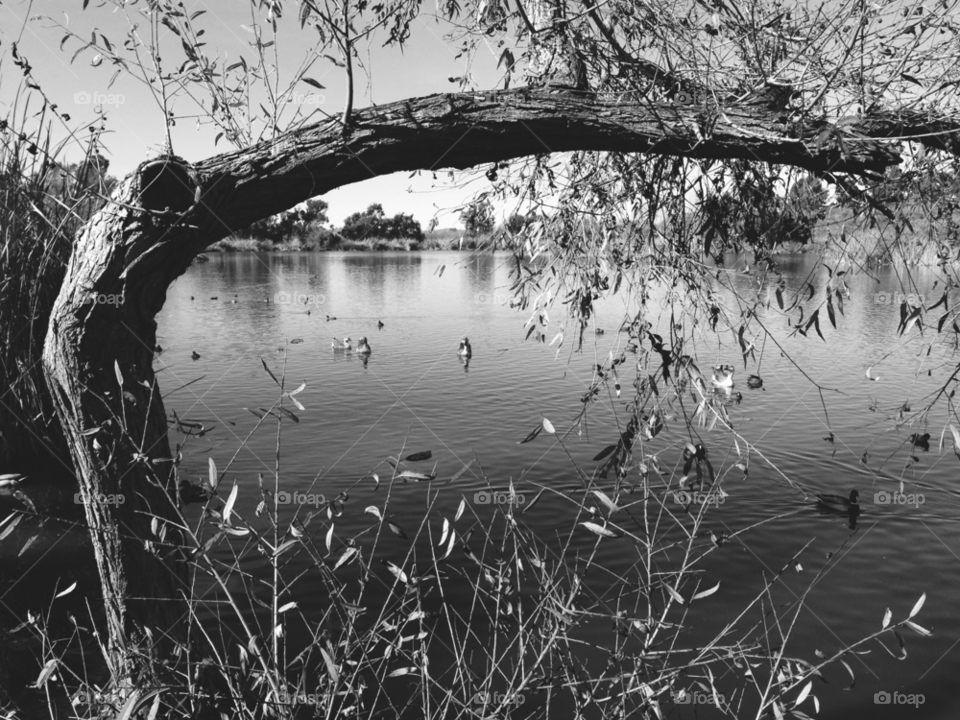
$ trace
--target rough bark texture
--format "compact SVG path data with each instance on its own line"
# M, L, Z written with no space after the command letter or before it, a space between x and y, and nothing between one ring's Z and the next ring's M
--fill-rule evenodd
M479 94L437 95L356 111L348 132L333 120L289 132L277 139L191 165L173 156L144 164L118 187L112 204L95 216L81 233L51 319L44 352L44 366L84 491L91 497L85 509L94 536L117 672L131 677L145 628L175 634L186 607L178 597L186 577L183 564L146 550L152 516L170 518L173 508L166 492L170 455L165 414L152 369L156 316L164 302L167 287L206 246L238 229L340 186L397 171L465 167L536 154L580 150L656 153L701 158L744 158L786 164L829 173L879 173L901 159L890 144L871 139L941 131L918 141L960 153L959 127L921 117L874 116L845 123L841 131L824 123L790 124L783 111L769 108L763 100L727 108L675 105L633 96L597 95L567 88L548 87ZM124 504L105 504L97 497L123 494ZM90 302L91 294L121 299L117 304Z
M153 518L174 520L174 506L168 483L171 465L165 413L152 368L157 313L162 306L169 280L184 270L189 261L174 253L167 258L168 272L164 274L137 261L161 251L180 229L170 227L169 219L149 212L150 191L144 192L144 180L161 186L164 164L144 167L123 182L114 195L115 202L96 215L81 232L52 314L44 349L44 369L80 482L100 575L109 636L110 662L116 678L130 678L136 674L141 654L155 652L168 657L184 628L185 608L182 599L188 573L179 553L180 534L168 526L162 540L150 531ZM177 207L188 194L192 204L194 191L186 193L177 176L175 185L163 188L165 206Z

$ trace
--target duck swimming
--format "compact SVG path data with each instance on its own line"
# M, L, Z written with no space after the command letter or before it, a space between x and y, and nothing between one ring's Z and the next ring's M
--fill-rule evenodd
M733 376L735 369L732 365L723 365L714 368L713 372L712 381L714 388L731 389L734 387Z
M365 336L360 338L358 342L357 351L362 354L368 354L372 352L371 348L367 341L367 339Z
M378 329L383 329L384 325L385 326L383 322L378 320Z
M201 358L200 354L195 351L193 351L191 355L192 359L195 361Z
M348 351L352 350L351 338L347 337L342 341L334 337L331 345L332 349L336 351L339 350Z
M828 509L844 513L859 512L859 494L857 490L851 490L849 498L841 495L817 493L817 500L819 505Z
M461 341L457 352L458 356L469 359L472 357L472 348L468 338L464 337Z

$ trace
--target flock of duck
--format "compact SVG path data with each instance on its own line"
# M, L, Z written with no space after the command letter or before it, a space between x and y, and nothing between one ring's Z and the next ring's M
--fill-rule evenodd
M352 339L348 336L341 340L334 336L332 340L331 347L334 352L352 352L354 349L352 343ZM472 348L468 336L461 339L457 352L457 356L466 359L472 358ZM366 336L362 336L359 340L356 347L356 351L361 354L368 355L373 352ZM380 321L378 321L378 326L381 330L385 325ZM336 318L328 316L328 320L336 320Z

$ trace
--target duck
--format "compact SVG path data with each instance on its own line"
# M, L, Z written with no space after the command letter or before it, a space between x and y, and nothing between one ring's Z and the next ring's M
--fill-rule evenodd
M472 357L472 348L468 338L464 337L461 341L457 352L458 356L463 357L469 359Z
M723 365L714 368L712 378L713 387L728 390L734 388L733 375L735 368L731 365Z
M599 335L603 335L605 331L601 328L596 328L595 330L595 334Z
M7 474L0 474L0 488L9 488L18 486L26 477L17 473L9 473Z
M163 349L158 342L155 347L155 353L158 354L162 354L164 350Z
M817 493L816 497L819 505L828 509L844 513L859 512L859 492L855 489L850 492L849 498L841 495L831 494Z
M326 321L337 320L337 318L329 315L326 315Z
M359 339L357 347L357 351L362 354L368 354L372 352L371 348L367 341L367 338L364 336Z
M331 346L334 351L341 350L348 351L352 350L351 338L347 337L342 341L334 337Z
M385 325L384 324L382 321L378 320L378 329L383 329Z
M201 358L200 354L193 350L191 356L194 361L195 361Z

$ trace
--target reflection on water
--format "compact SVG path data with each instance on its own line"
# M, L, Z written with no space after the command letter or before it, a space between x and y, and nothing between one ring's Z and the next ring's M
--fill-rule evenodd
M272 429L245 440L259 419L246 408L270 407L277 389L261 366L261 357L290 389L305 381L297 423L283 424L280 481L287 490L336 496L401 451L432 450L428 468L443 480L477 460L457 481L443 487L432 518L451 517L462 499L474 505L478 491L506 489L510 481L529 498L543 486L572 492L582 486L575 464L588 474L600 464L592 458L620 436L634 378L622 370L623 395L591 404L583 429L565 436L566 451L549 435L519 444L546 416L562 435L581 410L596 364L625 349L627 335L618 332L625 304L621 297L598 305L595 323L605 334L585 333L584 353L525 341L527 315L506 306L510 284L507 256L430 253L214 255L173 284L160 320L158 370L169 411L217 429L185 446L184 472L194 482L205 476L209 456L222 468L243 444L227 479L241 484L236 510L255 519L258 474L273 477L277 439ZM707 333L697 355L701 370L732 364L734 386L721 401L744 444L717 430L695 428L720 474L738 462L749 463L749 472L733 471L722 485L728 496L708 517L714 539L775 516L783 517L722 543L702 566L705 586L720 583L719 592L690 610L690 642L703 641L748 604L768 580L809 541L798 570L785 573L772 594L777 603L794 603L817 573L828 568L804 602L792 643L793 654L811 660L878 629L887 606L898 619L927 591L921 624L935 631L934 638L907 637L909 660L897 662L881 649L849 659L859 680L854 691L842 692L849 681L832 667L826 671L831 684L816 686L824 718L901 718L903 709L872 702L876 691L924 693L923 718L955 718L960 706L950 684L960 661L957 641L960 546L956 457L935 445L946 418L936 409L928 426L895 427L898 410L906 404L923 405L949 373L943 348L919 358L911 345L897 351L898 308L874 295L901 289L893 271L852 276L837 330L822 321L825 338L795 336L772 304L759 318L776 333L781 347L767 341L745 369L734 332ZM690 438L681 422L670 420L647 448L674 482L682 469L681 450ZM813 272L809 257L782 258L786 297L824 290L826 271ZM548 493L522 521L544 537L570 526L569 507ZM347 536L370 526L361 508L384 500L368 479L352 492L351 511L337 519L338 535ZM428 501L428 483L395 485L390 508L396 517L418 522ZM854 518L816 509L814 492L845 493L858 487L863 511ZM332 338L369 338L371 354L332 351ZM923 493L922 506L875 502L876 492ZM614 567L630 555L618 541L600 543L601 563ZM296 595L320 612L324 588L307 577ZM744 293L757 284L755 275L737 274L732 281ZM908 438L930 432L929 453ZM470 338L471 358L457 354L462 338ZM258 573L266 566L261 557L243 568ZM582 537L582 549L590 553L595 537ZM928 280L918 291L939 296ZM733 297L721 290L717 295L733 309ZM762 377L762 387L746 381L751 373ZM880 381L865 378L868 366Z

